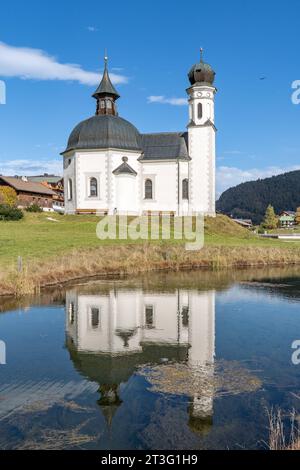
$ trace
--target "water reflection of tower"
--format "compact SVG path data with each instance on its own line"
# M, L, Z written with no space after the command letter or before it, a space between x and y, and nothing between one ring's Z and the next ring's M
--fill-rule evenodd
M165 293L147 292L140 289L131 290L111 289L105 292L98 291L91 293L87 287L67 291L66 298L67 318L66 322L67 344L73 361L78 370L86 377L98 383L101 396L98 402L109 424L121 403L119 385L128 381L138 365L149 363L158 364L166 359L177 362L188 362L193 373L197 374L199 367L209 376L213 373L214 349L214 292L200 292L180 289ZM208 387L205 392L201 391L193 394L189 412L189 424L195 430L200 430L211 421L213 409L213 390Z

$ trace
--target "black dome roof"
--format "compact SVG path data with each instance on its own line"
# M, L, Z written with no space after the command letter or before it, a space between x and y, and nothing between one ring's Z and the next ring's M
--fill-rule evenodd
M68 141L67 148L63 153L64 153L70 150L80 149L115 148L125 150L141 150L141 140L140 135L136 127L126 120L118 116L112 115L96 115L81 122L75 127L71 133Z
M201 61L197 64L194 64L188 74L188 75L189 80L192 86L196 83L201 83L211 85L213 84L215 76L215 72L214 71L210 65Z

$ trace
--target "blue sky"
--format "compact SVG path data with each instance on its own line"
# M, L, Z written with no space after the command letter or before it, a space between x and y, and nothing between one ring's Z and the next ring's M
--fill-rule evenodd
M205 48L204 58L215 68L217 92L216 103L218 192L241 181L271 175L300 167L300 148L299 129L300 107L291 102L292 82L300 78L299 30L300 26L300 1L292 0L287 2L220 0L209 2L116 0L109 2L100 0L64 1L11 0L1 3L0 28L0 79L6 83L6 105L0 105L0 174L34 174L42 172L61 172L61 158L58 153L64 149L69 133L78 122L94 114L96 102L90 97L102 72L104 49L108 48L109 68L121 97L118 102L120 115L135 124L141 132L170 131L185 130L188 112L185 103L188 70L199 58L199 47ZM162 96L164 102L149 103L149 96Z

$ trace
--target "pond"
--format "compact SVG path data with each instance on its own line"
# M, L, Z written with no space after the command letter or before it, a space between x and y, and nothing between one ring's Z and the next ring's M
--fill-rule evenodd
M2 347L2 364L0 370L0 449L268 449L269 413L280 408L288 434L291 410L300 411L300 366L293 342L300 339L300 271L295 268L246 271L216 272L153 273L145 277L103 281L97 280L46 291L37 297L17 301L9 298L0 300L0 338Z

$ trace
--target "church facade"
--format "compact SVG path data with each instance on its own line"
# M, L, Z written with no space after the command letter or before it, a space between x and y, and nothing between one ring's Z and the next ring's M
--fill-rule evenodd
M192 67L188 75L190 85L187 90L189 110L187 131L141 134L134 125L119 116L117 110L117 101L120 96L110 80L106 58L103 77L93 96L96 101L96 115L79 123L70 134L66 150L62 153L64 162L65 212L69 214L85 213L142 215L149 214L169 214L178 216L196 214L215 216L215 140L216 130L214 122L214 99L216 91L214 84L215 73L209 64L204 62L201 53L201 61Z

